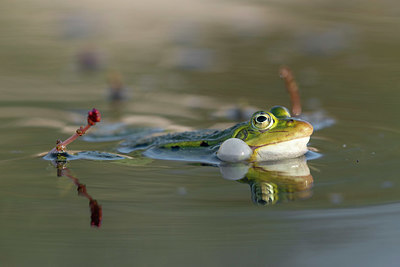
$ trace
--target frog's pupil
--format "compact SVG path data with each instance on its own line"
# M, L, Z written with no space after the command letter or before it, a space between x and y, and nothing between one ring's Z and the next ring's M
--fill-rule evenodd
M267 120L268 119L264 116L260 116L256 118L256 121L260 123L261 123Z

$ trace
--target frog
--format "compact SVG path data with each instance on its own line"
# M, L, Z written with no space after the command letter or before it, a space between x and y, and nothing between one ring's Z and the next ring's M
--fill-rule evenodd
M242 122L224 130L205 130L176 133L131 140L127 140L120 144L119 150L124 153L140 150L147 150L152 148L156 148L160 150L179 151L192 150L198 148L202 148L212 152L222 161L245 161L251 162L281 160L281 159L294 158L304 155L308 150L307 145L313 132L313 126L308 122L291 116L289 110L283 106L274 106L269 111L263 110L255 112L248 121ZM241 146L229 150L242 154L243 146L246 151L244 158L240 155L231 160L231 157L225 157L224 143L228 142L233 139L241 142Z

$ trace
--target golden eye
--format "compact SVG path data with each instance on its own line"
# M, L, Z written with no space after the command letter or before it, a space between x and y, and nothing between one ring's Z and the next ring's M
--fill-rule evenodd
M274 124L274 120L273 119L269 114L262 112L259 113L254 115L252 123L254 127L255 127L259 129L266 129L270 127Z

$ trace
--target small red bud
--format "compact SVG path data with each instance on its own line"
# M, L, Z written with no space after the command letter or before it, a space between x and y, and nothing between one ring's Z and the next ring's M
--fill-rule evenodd
M101 121L101 115L99 111L97 109L93 108L92 110L88 112L88 122L90 125L94 125L96 123Z

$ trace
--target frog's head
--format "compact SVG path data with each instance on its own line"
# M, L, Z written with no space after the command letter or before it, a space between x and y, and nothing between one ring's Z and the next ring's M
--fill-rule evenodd
M243 125L236 130L233 137L241 139L254 151L250 159L253 161L278 160L288 158L292 158L300 156L304 154L308 151L307 144L313 131L313 126L309 123L296 118L291 117L289 112L285 107L277 106L268 111L259 111L253 114L248 124Z

